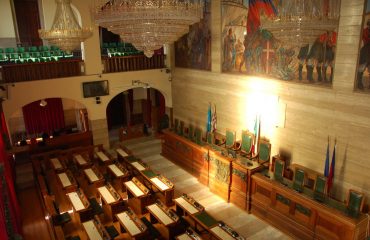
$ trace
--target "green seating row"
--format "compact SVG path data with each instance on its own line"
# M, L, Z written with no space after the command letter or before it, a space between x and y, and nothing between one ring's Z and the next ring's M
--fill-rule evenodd
M110 57L119 56L140 55L144 53L142 51L138 51L131 43L117 42L119 43L113 42L109 43L103 43L101 47L101 49L102 55L106 55Z
M56 46L32 46L28 47L19 47L15 48L11 47L7 48L0 48L0 53L4 53L8 54L17 53L22 54L20 53L31 52L29 53L35 52L58 51L62 51Z
M11 62L17 63L38 62L42 62L57 61L61 58L65 58L72 57L74 56L71 54L69 55L64 52L60 50L53 50L55 51L50 51L38 52L40 51L32 52L24 52L20 53L16 52L10 53L0 53L0 62Z

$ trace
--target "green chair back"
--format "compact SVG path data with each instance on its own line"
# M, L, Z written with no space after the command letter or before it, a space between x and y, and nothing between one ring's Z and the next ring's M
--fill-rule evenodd
M28 51L31 52L37 52L38 50L37 46L32 46L28 48Z
M207 143L210 144L214 144L214 134L211 132L207 132Z
M258 153L259 151L258 157L258 161L261 163L265 162L269 162L270 160L271 145L268 141L261 139L259 145Z
M194 126L191 124L189 124L188 133L188 138L192 141L194 141Z
M6 48L5 51L5 53L10 54L15 52L15 49L13 48Z
M25 48L23 47L18 47L17 50L18 53L24 53L25 52Z
M1 53L0 54L0 60L1 62L6 61L8 60L7 56L5 55L7 54Z
M362 193L359 193L352 190L350 190L349 193L349 197L348 201L347 212L349 216L357 218L359 215L361 211L361 208L363 204L364 197Z
M276 160L275 162L274 171L274 176L275 180L280 181L284 180L283 179L283 176L284 172L285 164L284 162L280 160Z
M293 189L299 192L303 192L303 188L305 179L305 174L304 170L300 169L296 169L295 172L294 180L293 185Z
M51 51L55 51L60 50L59 47L53 45L49 47L51 48L50 49Z
M184 122L182 121L180 121L179 134L179 135L183 136L184 134Z
M320 202L324 202L325 200L325 196L326 182L326 178L323 176L317 176L315 181L314 194L314 199Z
M230 148L234 147L235 141L235 132L228 130L226 130L226 137L225 146L226 148Z
M202 130L199 128L195 128L194 139L195 143L199 144L199 146L202 142Z
M253 143L253 138L252 133L251 135L248 131L244 131L242 132L241 147L241 152L248 154L252 151L251 150Z
M179 133L179 120L177 119L175 119L174 124L174 131L177 133Z
M4 53L4 51L1 47L0 49L0 53Z

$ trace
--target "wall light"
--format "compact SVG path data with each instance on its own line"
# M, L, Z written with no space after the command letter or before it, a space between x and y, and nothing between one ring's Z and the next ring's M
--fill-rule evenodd
M39 104L41 107L45 107L47 105L47 101L44 99L42 99Z

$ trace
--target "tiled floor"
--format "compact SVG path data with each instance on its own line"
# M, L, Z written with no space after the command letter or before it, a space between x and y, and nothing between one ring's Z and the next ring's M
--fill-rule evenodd
M208 188L198 182L196 178L180 168L176 165L160 155L161 149L161 144L160 140L152 137L145 137L126 141L121 144L129 148L138 157L148 164L152 169L161 173L171 180L175 185L175 197L185 193L191 196L205 207L207 211L217 219L223 221L231 226L242 235L251 240L278 239L291 239L291 238L257 218L253 214L248 214L231 203L227 203L222 199L209 191Z

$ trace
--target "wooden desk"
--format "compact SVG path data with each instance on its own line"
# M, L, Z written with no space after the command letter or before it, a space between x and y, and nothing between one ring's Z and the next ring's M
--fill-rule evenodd
M145 213L146 211L145 207L149 204L150 196L149 191L139 180L134 177L131 181L125 182L126 189L128 200L128 204L136 213L141 214Z
M173 238L179 230L176 226L179 220L179 218L176 214L176 213L169 209L165 207L163 203L159 202L148 206L146 208L148 209L150 218L150 222L154 224L159 223L165 226L165 231L164 235L166 239L173 239Z
M302 240L309 239L327 239L346 240L365 239L367 222L366 215L362 214L356 219L348 217L344 212L345 208L344 204L328 198L325 203L321 203L313 199L313 191L305 187L303 193L298 193L291 188L293 182L284 179L284 185L278 182L273 179L273 174L268 174L269 178L259 172L252 176L252 213L258 216L289 235Z
M110 159L103 151L96 151L95 153L98 159L104 164L110 164L113 160L114 159Z
M116 217L120 223L121 228L121 232L127 232L130 236L131 238L138 239L142 238L144 239L148 237L147 234L147 228L145 224L141 221L131 209L127 209L129 210L118 214L116 214Z
M229 201L229 197L231 180L231 170L232 164L233 159L227 156L223 155L223 150L220 152L213 149L209 149L209 188L211 192L215 193L227 201Z
M93 166L93 167L85 169L84 170L85 175L88 180L90 184L93 184L98 187L104 184L104 180L103 176L95 166Z
M59 183L61 184L63 188L66 193L75 191L77 188L77 183L71 172L68 169L66 172L57 174L58 176Z
M66 167L64 164L64 163L61 162L59 158L50 158L51 167L57 172L61 172L65 171Z
M95 219L85 222L82 223L84 229L87 234L88 238L91 240L103 240L110 239L110 237L108 233L105 229L100 220L96 215L94 218Z
M103 205L103 210L106 216L113 220L113 216L118 212L120 212L124 210L124 205L123 201L121 197L115 189L108 183L108 184L104 186L97 189L100 196L101 196Z
M208 148L204 145L199 145L193 142L188 139L181 136L170 130L163 130L162 151L162 155L175 163L180 166L198 179L203 185L208 185Z
M89 167L92 163L89 158L87 154L83 154L83 156L80 154L76 154L72 156L74 157L73 158L75 162L76 162L80 169L81 168L85 168Z
M197 229L198 224L205 230L210 233L210 229L218 224L218 221L215 219L205 211L200 212L200 213L192 215L191 216L194 221L194 227L196 231Z
M86 212L88 209L90 205L90 204L82 189L78 189L76 190L78 191L65 194L68 196L70 202L71 202L74 211L75 217L76 215L77 222L81 222L81 219L85 219L86 218L88 214Z
M148 169L148 170L141 171L142 176L144 177L145 183L150 182L146 185L148 186L149 185L153 191L160 200L165 203L166 206L173 206L174 187L173 183L165 177L152 171L152 170Z
M233 159L232 166L231 183L230 190L230 201L241 208L249 212L251 208L251 183L252 179L251 176L255 173L261 171L264 167L256 161L252 161L246 158L238 156L238 158Z
M230 233L226 231L226 230L219 226L215 226L210 229L211 236L212 235L215 239L222 240L230 240L241 239L245 239L243 238L236 238L231 235L230 234Z
M192 198L186 195L184 195L174 200L177 214L180 215L193 215L198 213L202 211L204 211L204 207L198 203Z
M186 233L180 235L175 238L177 240L202 240L202 239L195 231L190 228L186 230Z

